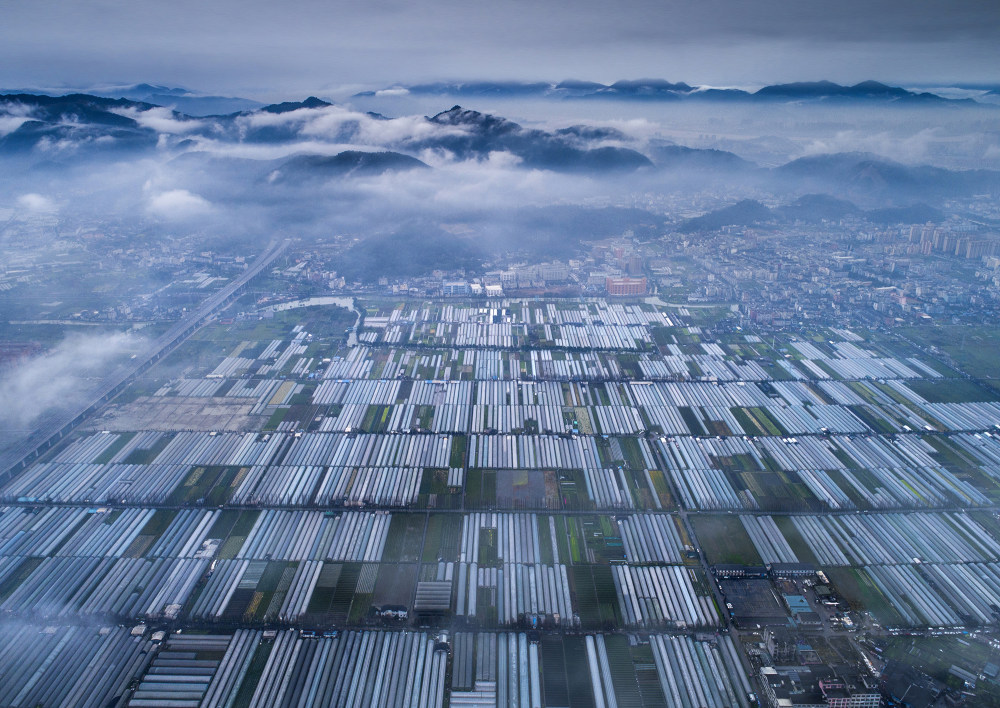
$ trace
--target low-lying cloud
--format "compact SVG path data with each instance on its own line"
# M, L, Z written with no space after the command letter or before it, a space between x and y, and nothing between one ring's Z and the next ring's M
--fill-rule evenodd
M213 208L210 202L202 197L185 189L175 189L153 195L149 201L148 210L150 214L169 220L186 220L211 214Z
M145 110L139 110L133 107L117 109L114 112L125 117L131 118L144 127L149 128L159 133L173 135L183 135L202 130L208 125L207 121L180 117L171 109L163 107L158 107Z
M131 335L118 333L96 335L74 335L68 337L50 351L0 373L0 426L9 429L26 429L44 414L53 411L69 410L84 403L87 392L92 389L99 379L104 377L115 360L140 347L142 343Z
M20 208L31 213L51 213L58 210L56 203L50 198L41 194L35 193L27 193L18 197L17 203Z
M22 104L13 102L7 102L2 105L2 113L0 113L0 138L14 132L26 122L31 120L31 108Z

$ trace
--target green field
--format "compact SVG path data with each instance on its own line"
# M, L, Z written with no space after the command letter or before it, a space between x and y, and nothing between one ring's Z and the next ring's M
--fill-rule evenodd
M699 514L690 516L698 544L710 564L760 564L762 560L737 515L713 515Z
M998 396L997 392L988 390L983 386L975 382L963 379L951 379L944 381L922 379L907 381L906 385L916 393L922 396L930 402L972 402L997 400Z
M903 335L913 340L938 349L951 357L964 372L976 378L1000 379L1000 359L996 355L1000 342L1000 327L935 324L917 327L907 327L900 330ZM941 368L936 362L928 360L925 354L921 359L936 368Z

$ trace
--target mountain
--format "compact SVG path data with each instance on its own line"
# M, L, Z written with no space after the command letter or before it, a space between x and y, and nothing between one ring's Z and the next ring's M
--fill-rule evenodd
M674 100L692 91L693 87L683 83L674 83L661 79L641 79L637 80L622 80L609 85L591 81L567 80L556 83L540 82L491 82L487 81L471 82L440 82L390 87L387 91L403 90L416 95L452 96L458 98L478 98L482 97L503 98L545 97L556 98L613 98L639 100ZM366 91L355 95L359 97L371 97L379 95L377 91Z
M144 102L145 97L152 95L168 96L176 98L196 95L192 92L183 88L170 87L140 83L141 84L106 86L96 86L88 88L85 93L92 95L111 98L120 98L140 102Z
M707 231L715 231L727 226L746 227L772 223L790 223L801 222L818 224L825 221L836 222L846 218L856 218L882 225L939 222L944 218L942 212L925 204L912 204L905 207L876 209L864 211L851 202L824 194L806 194L786 205L769 208L757 201L748 199L682 222L676 229L681 233L693 233Z
M123 127L136 125L135 121L122 115L118 112L126 109L147 110L155 106L125 99L112 99L86 94L71 94L60 96L51 96L35 94L8 94L0 96L0 106L8 110L17 105L30 110L31 119L46 123L65 122Z
M798 198L789 204L773 209L772 213L784 220L791 222L819 223L823 221L835 222L845 218L862 215L862 210L851 202L825 194L807 194Z
M252 99L201 94L184 88L170 87L141 83L120 85L100 85L69 90L50 88L23 89L16 92L36 95L61 96L76 94L84 94L103 98L120 99L170 108L189 116L200 117L212 115L221 115L260 108L263 104Z
M425 275L436 269L452 270L479 267L484 257L482 249L473 241L446 233L427 225L408 225L396 233L373 235L350 247L339 260L338 272L349 281L358 280L373 281L379 277L408 277Z
M463 97L520 97L543 94L551 90L551 84L545 83L530 83L513 81L504 82L478 81L480 82L437 82L400 87L390 87L389 91L403 89L410 93L420 95L433 95ZM373 91L365 91L354 95L361 97L369 97L374 96L379 92Z
M773 170L774 176L793 181L801 188L815 188L819 191L842 190L867 197L897 199L911 202L915 199L933 200L1000 189L1000 172L981 170L956 171L928 166L908 166L866 153L838 153L812 156L794 160Z
M613 128L601 126L585 126L577 125L556 130L555 133L558 136L578 139L582 141L595 141L608 140L625 141L629 138L621 131Z
M947 98L930 92L915 91L870 80L851 85L842 85L826 80L764 86L756 91L690 85L684 82L673 82L663 79L622 80L609 84L578 80L568 80L556 83L540 82L440 82L410 85L396 85L386 90L394 96L402 91L418 95L464 97L586 99L662 101L688 101L807 102L874 102L907 105L933 104L952 105L982 105L971 99ZM356 95L360 97L376 97L379 91L367 91Z
M677 230L682 233L693 233L703 231L715 231L727 226L749 226L773 220L775 216L769 208L755 200L745 199L733 205L687 220L680 225Z
M756 91L754 95L760 98L778 97L783 98L817 98L835 96L862 96L875 95L891 95L896 97L910 93L902 89L889 87L875 82L864 82L853 87L840 85L826 80L812 82L799 82L766 86Z
M332 156L320 155L299 155L280 164L272 181L283 182L301 182L308 179L381 174L390 171L404 171L414 169L429 169L428 165L417 159L403 154L392 152L377 152L345 151Z
M171 159L170 164L191 174L210 175L249 194L258 193L263 185L293 186L298 187L321 184L331 179L344 179L375 176L389 172L401 172L411 170L430 170L429 166L414 157L397 152L348 150L332 155L306 153L271 160L246 158L191 149Z
M318 140L333 145L360 145L365 151L343 152L335 159L311 157L288 166L292 175L301 172L351 173L413 168L424 165L413 156L426 149L447 151L460 159L485 160L492 153L507 152L516 156L525 167L567 172L630 171L653 166L644 154L620 145L629 138L615 129L574 125L555 132L527 128L499 116L464 110L459 106L424 119L427 129L412 126L405 132L386 131L384 142L372 142L372 135L383 134L378 130L369 130L366 121L383 123L389 120L378 114L353 114L345 110L324 121L332 104L315 97L226 115L195 119L175 111L167 113L153 104L79 94L54 97L30 94L0 96L0 114L7 132L0 139L0 152L30 154L40 146L58 146L65 155L101 152L111 154L122 149L161 149L178 153L200 150L201 139L215 143L289 145Z
M605 146L594 148L578 147L575 138L586 133L585 128L554 134L534 129L528 129L506 119L455 106L428 119L432 124L461 128L461 132L442 134L412 143L411 148L418 150L428 148L445 149L462 159L485 159L491 152L505 151L517 156L526 167L566 172L583 171L629 171L652 166L652 162L643 154L627 148Z
M202 94L182 88L160 86L142 83L134 85L97 87L86 90L88 94L112 98L119 98L166 107L189 116L198 117L228 114L260 108L263 104L254 100L238 97L232 97Z
M286 113L302 109L315 109L328 107L334 105L311 95L303 101L295 102L285 102L263 106L260 110L267 113L278 114Z
M731 102L748 100L752 98L752 94L746 91L738 89L700 88L690 94L689 98L693 100L716 101L724 101Z
M523 133L524 129L519 125L502 117L481 113L477 111L464 109L458 105L454 105L451 109L439 113L427 120L440 125L457 126L467 128L481 138L488 139Z
M682 96L691 92L693 88L685 83L673 83L660 79L641 79L639 80L622 80L614 83L604 89L596 91L592 97L611 97L638 100L679 100Z
M158 94L149 94L142 99L146 102L170 108L186 115L196 117L202 117L224 115L256 109L262 106L260 102L238 97L208 96L195 95L191 96L178 96Z
M607 86L598 82L578 80L565 80L553 86L556 90L573 91L597 91L605 88Z
M72 94L58 97L30 94L0 95L0 115L23 120L17 127L0 137L0 153L28 152L43 144L53 151L96 152L107 153L155 147L158 138L154 130L141 126L134 118L122 113L147 110L154 106L123 99L111 99L83 94Z
M578 205L557 205L551 206L484 210L473 207L454 214L453 219L464 227L458 234L444 229L436 221L416 219L390 234L378 234L351 247L337 269L348 279L373 280L389 272L403 276L430 274L434 270L473 267L497 252L516 252L528 258L540 260L570 258L579 253L581 241L608 238L632 229L639 238L654 239L663 233L664 221L661 216L641 209L614 207L595 208Z
M651 148L651 156L657 167L665 169L689 169L709 171L729 172L736 171L742 172L757 169L756 165L730 152L713 149L699 149L676 145L665 145Z
M622 130L605 126L573 125L553 130L526 127L505 118L456 106L433 116L397 121L375 113L363 114L338 107L315 97L219 116L198 118L143 102L81 94L62 95L14 94L0 96L0 155L18 155L27 163L47 161L56 164L149 152L172 158L184 153L205 150L218 154L227 146L248 145L277 147L270 154L314 153L313 157L288 165L285 174L356 174L423 167L417 157L427 150L462 160L485 160L495 153L512 154L523 167L561 172L610 173L660 170L665 178L699 179L717 185L732 177L777 193L820 193L841 195L865 206L906 206L917 201L938 206L943 199L1000 191L1000 171L958 170L900 164L866 152L807 156L772 169L764 169L727 151L690 148L655 139L643 144L643 153L631 146L638 144ZM782 89L785 95L825 95L837 89L835 84L821 83ZM627 90L681 91L686 85L644 81ZM853 93L898 95L898 90L870 83L849 87ZM336 159L316 157L312 142L339 147ZM266 166L267 160L257 159L259 165L281 170L282 165Z
M753 93L754 99L777 100L872 100L894 102L955 102L927 92L919 93L869 80L850 86L840 85L829 81L803 82L766 86Z
M568 258L577 246L579 240L602 239L631 230L641 239L655 238L661 234L664 224L663 217L652 212L637 208L619 207L590 207L575 205L555 205L551 206L522 208L510 216L515 234L529 233L533 234L530 245L519 238L517 246L540 257L557 258Z
M218 128L228 133L231 139L249 143L278 144L292 143L300 139L304 122L319 115L322 110L334 105L315 97L309 97L303 101L287 102L266 105L258 109L216 118ZM356 136L358 126L357 122L340 123L338 133L325 136L332 142L347 144L352 142ZM286 120L269 120L268 116L286 116L295 112L299 114ZM265 119L258 121L253 119L258 116Z

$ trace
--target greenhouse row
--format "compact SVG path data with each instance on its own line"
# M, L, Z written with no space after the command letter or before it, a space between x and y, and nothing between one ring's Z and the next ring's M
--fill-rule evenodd
M231 498L231 503L238 505L283 506L356 506L371 505L387 507L398 507L410 505L416 501L422 473L421 469L397 467L335 467L278 465L269 468L254 466L243 476Z
M497 436L472 435L468 437L469 452L469 467L515 469L599 469L604 468L595 438L587 436L570 438L546 435L528 436L515 436L511 435ZM648 469L656 469L648 443L642 438L634 440Z
M332 638L305 639L290 630L278 633L248 705L254 708L325 706L366 706L388 705L427 708L444 705L447 651L436 647L435 641L426 634L404 632L343 632Z
M729 636L719 636L714 643L696 641L688 637L653 635L650 639L658 676L668 705L680 708L696 708L702 706L713 708L746 708L750 705L749 697L753 691L740 663L735 646Z
M99 630L85 626L54 627L42 629L33 624L4 621L0 625L0 706L76 706L82 708L104 708L119 701L133 680L144 672L152 655L153 645L148 639L130 637L127 629L116 627Z
M266 510L260 513L235 557L243 559L271 559L291 561L318 560L361 561L376 562L381 559L391 520L391 514L387 512L347 512L336 514L314 511L292 511Z
M629 516L619 517L617 521L624 547L626 559L631 563L672 563L677 564L683 562L682 555L685 545L682 541L677 525L677 517L671 515L655 514L637 514Z
M527 299L502 298L498 300L491 300L488 308L478 304L425 303L403 303L378 314L389 322L465 322L494 321L499 318L516 323L541 324L587 324L597 322L608 322L626 325L650 325L673 326L672 320L660 310L651 305L625 303L596 299L575 303L540 303Z
M740 520L765 564L782 563L796 563L800 561L778 528L772 517L768 516L762 516L742 515Z
M0 490L0 497L9 501L160 505L178 497L196 503L195 497L176 496L205 476L215 481L221 467L232 469L220 488L221 499L235 505L332 506L376 505L405 506L415 502L425 471L451 469L458 453L472 468L516 470L582 470L588 498L601 508L631 508L636 501L629 477L618 466L648 470L666 469L686 507L696 509L754 509L764 502L759 489L733 487L744 480L719 466L760 473L779 469L809 492L809 498L830 509L886 509L989 505L988 480L996 477L998 445L993 432L938 438L915 435L882 436L870 435L815 437L662 437L651 444L646 438L536 435L469 435L467 454L451 435L312 433L180 433L94 434L77 439L49 461L36 463ZM143 455L144 463L105 462L135 444L128 455ZM970 460L956 471L953 461L964 454ZM981 477L966 475L965 470L981 473Z
M283 465L329 465L335 467L389 467L394 466L448 468L452 449L452 437L447 435L352 435L337 433L306 433L296 436L289 446L282 459Z
M459 549L459 561L477 563L481 562L480 551L484 531L495 531L496 538L497 558L508 563L534 564L542 561L538 528L539 518L538 514L480 513L463 515ZM555 534L553 517L547 517L550 528L551 548L555 562L559 562L558 548Z
M692 581L693 570L680 566L632 566L616 564L611 567L623 621L629 626L651 627L686 628L717 626L721 621L711 597L697 592Z
M0 605L0 614L44 618L86 616L129 618L175 618L196 584L208 567L209 560L69 557L52 557L43 559ZM20 571L21 559L0 559L0 578L10 575L15 570Z
M137 708L163 707L178 708L198 708L214 683L221 661L216 657L230 649L231 639L228 635L183 635L178 633L171 637L169 648L161 648L154 656L149 668L130 697L128 705ZM214 705L207 701L204 705Z
M567 692L596 706L618 706L623 681L634 682L640 659L631 657L630 643L614 635L591 634L559 640L531 640L526 633L487 632L434 636L423 632L347 631L317 638L290 631L271 633L241 629L232 634L169 634L161 645L132 635L122 628L54 627L42 631L33 626L6 624L0 629L0 703L13 706L48 705L108 706L126 698L137 708L168 705L180 708L219 708L236 705L279 707L392 705L419 708L426 706L513 706L525 708L568 704ZM653 635L631 640L652 654L660 700L674 706L748 706L749 683L742 672L731 638L720 634L699 641L688 637Z
M898 613L902 626L950 627L983 624L995 624L998 620L995 608L1000 605L1000 565L993 563L978 563L966 565L936 565L932 564L881 566L868 566L861 571L891 605L891 611L876 612L888 624L894 624L893 613Z
M1000 560L1000 544L982 526L964 513L914 513L906 514L844 515L819 517L795 516L790 519L819 562L825 565L871 565L925 563L963 563Z
M572 625L578 621L573 608L566 565L503 563L497 568L480 567L473 563L457 563L457 576L455 612L458 616L476 617L482 602L496 609L498 625L507 626L522 623L534 626L546 619L551 619L554 624Z

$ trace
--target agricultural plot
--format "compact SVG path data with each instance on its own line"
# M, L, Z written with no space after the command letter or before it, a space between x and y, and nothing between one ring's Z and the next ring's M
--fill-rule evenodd
M761 558L741 519L733 515L700 514L691 517L695 535L708 562L713 565L720 564L740 564L755 565L761 563Z
M833 341L816 343L793 338L787 344L795 363L809 378L824 379L834 378L846 380L869 379L924 378L938 378L943 375L934 368L914 358L903 359L879 356L877 352L865 347L863 340L847 341Z
M662 438L656 443L687 508L764 510L877 509L988 505L996 494L995 468L990 451L957 455L954 444L968 446L970 437L981 451L993 440L991 432L972 436L958 436L945 441L916 435L882 436L777 437L700 439L682 437Z
M130 705L151 705L166 692L183 705L221 706L235 696L240 705L260 706L357 705L410 705L423 707L448 705L701 705L713 707L748 706L749 683L743 675L732 641L723 634L696 639L656 635L623 637L619 635L590 634L579 636L530 638L524 633L456 633L449 650L425 632L345 631L317 638L286 631L266 638L260 630L237 630L234 634L192 635L171 634L153 660L135 666L125 677L141 676Z
M715 707L748 705L749 682L743 676L735 648L728 637L718 635L702 641L657 635L624 637L598 634L564 638L544 637L538 642L528 641L524 634L456 634L453 656L451 705L465 705L487 702L498 705L682 705L688 703Z
M790 520L808 544L817 561L825 565L888 565L920 563L967 563L999 560L1000 544L981 526L963 513L916 514L884 514L861 516L852 515L825 517L795 516Z
M110 628L107 632L88 627L65 626L42 630L35 625L3 621L0 625L0 673L4 678L0 685L0 705L69 705L99 708L115 703L125 695L130 684L145 671L154 650L152 641L130 637L127 628Z
M0 614L50 625L146 621L175 630L156 657L116 667L118 684L78 676L73 689L112 699L125 684L135 705L148 705L171 684L177 702L248 705L481 705L746 705L751 689L725 627L738 614L719 604L703 565L811 563L824 570L841 596L890 627L994 626L1000 599L1000 525L989 513L1000 496L1000 403L990 390L841 330L770 346L752 335L711 333L647 303L503 301L489 303L361 303L365 316L356 347L322 321L322 308L311 308L305 327L283 312L277 322L205 327L193 366L176 379L158 380L154 367L140 396L92 421L0 486ZM786 609L762 605L751 578L726 584L726 601L787 624ZM100 640L80 633L80 642L108 642L107 654L129 655L144 639ZM62 656L44 636L25 635L40 656ZM440 638L423 630L446 625L455 633Z
M1000 544L992 534L995 529L981 524L969 515L955 512L820 516L797 515L776 520L769 516L745 516L740 518L760 556L768 563L815 562L825 568L840 591L859 608L871 610L880 621L889 626L947 627L997 624L1000 619L995 609L1000 601ZM837 569L837 565L857 569L851 570Z
M671 326L673 321L652 306L599 303L593 308L583 304L566 309L550 305L539 307L526 302L504 301L497 306L484 308L459 305L435 305L397 308L386 314L365 317L366 332L359 338L364 342L396 344L406 343L437 347L516 348L530 341L539 346L576 349L640 350L653 343L648 329L652 326Z
M612 565L612 572L624 623L629 626L675 628L679 629L717 626L721 620L704 578L698 576L699 571L679 566L642 566Z

